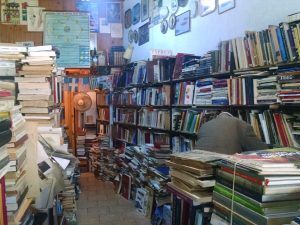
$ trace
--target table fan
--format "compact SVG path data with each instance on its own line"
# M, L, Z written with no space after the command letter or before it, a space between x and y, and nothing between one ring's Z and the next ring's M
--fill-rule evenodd
M73 101L75 110L79 112L80 124L80 128L84 129L84 112L90 109L92 105L92 101L91 97L88 94L81 92L79 93L78 93L74 96Z

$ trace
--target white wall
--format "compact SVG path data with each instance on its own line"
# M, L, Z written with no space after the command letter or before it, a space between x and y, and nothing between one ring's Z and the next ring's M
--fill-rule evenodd
M175 30L170 30L165 34L160 33L160 24L150 29L149 42L141 46L137 44L133 43L134 49L132 59L131 61L146 59L148 59L150 54L150 49L171 49L174 55L179 52L201 55L210 50L216 49L219 41L229 39L240 36L243 36L245 30L251 30L256 31L264 29L271 24L276 26L280 22L286 21L287 15L300 11L300 0L236 0L236 7L233 9L219 15L217 10L214 12L204 17L197 16L196 18L191 19L191 31L179 36L175 36ZM124 46L128 46L128 32L130 29L135 30L148 21L144 21L132 26L128 29L124 29ZM135 0L124 0L124 12L128 9L133 7L139 1ZM180 8L175 15L179 15L189 9L187 5L185 8ZM171 0L163 0L165 6Z

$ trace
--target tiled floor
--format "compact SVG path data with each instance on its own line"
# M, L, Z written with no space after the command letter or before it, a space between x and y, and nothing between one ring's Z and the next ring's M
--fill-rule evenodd
M92 173L83 173L80 178L81 190L82 192L77 202L78 214L78 225L150 225L150 219L146 218L138 213L135 208L133 202L125 199L122 196L115 194L113 184L109 182L98 181Z

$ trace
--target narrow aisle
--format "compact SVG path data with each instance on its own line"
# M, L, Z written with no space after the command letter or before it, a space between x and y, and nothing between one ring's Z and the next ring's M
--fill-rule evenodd
M118 195L114 191L114 185L110 182L105 182L97 180L92 173L82 173L80 178L81 190L82 192L77 202L78 214L78 225L150 225L150 219L146 218L138 213L134 205L133 201L129 201Z

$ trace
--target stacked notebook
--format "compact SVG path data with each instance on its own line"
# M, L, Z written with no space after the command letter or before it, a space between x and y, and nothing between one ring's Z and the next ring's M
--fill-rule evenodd
M300 101L300 70L299 66L294 68L290 69L283 69L278 71L278 76L277 74L279 85L280 83L280 88L278 92L278 95L282 103L299 103Z
M278 88L277 77L275 76L270 76L268 77L259 79L255 79L254 82L254 104L271 104L279 102L277 95Z
M6 193L6 203L9 219L10 221L14 221L17 214L26 197L28 190L27 176L26 172L27 166L26 155L27 149L27 145L26 143L28 138L27 133L25 129L25 120L20 111L22 106L15 106L10 112L10 116L12 123L11 132L12 130L12 137L7 149L9 156L10 163L9 172L5 175Z
M227 80L225 79L217 79L213 81L212 101L212 104L215 105L227 105L229 104L228 99L228 89Z
M19 93L17 98L22 106L23 106L21 111L25 116L26 120L33 120L45 124L52 124L54 116L52 112L54 101L53 93L51 85L52 76L55 69L55 53L52 49L52 45L48 45L44 46L28 47L28 56L20 62L23 64L21 69L18 73L19 77L16 77L15 80L18 84Z
M291 148L280 148L253 152L248 152L227 157L218 163L220 167L217 171L217 181L215 186L213 195L214 209L211 224L239 224L285 224L290 223L293 218L299 215L300 192L300 188L299 150Z
M215 79L216 78L208 78L204 79L201 79L195 82L195 90L193 104L196 105L211 105L212 103L212 99L213 83Z

